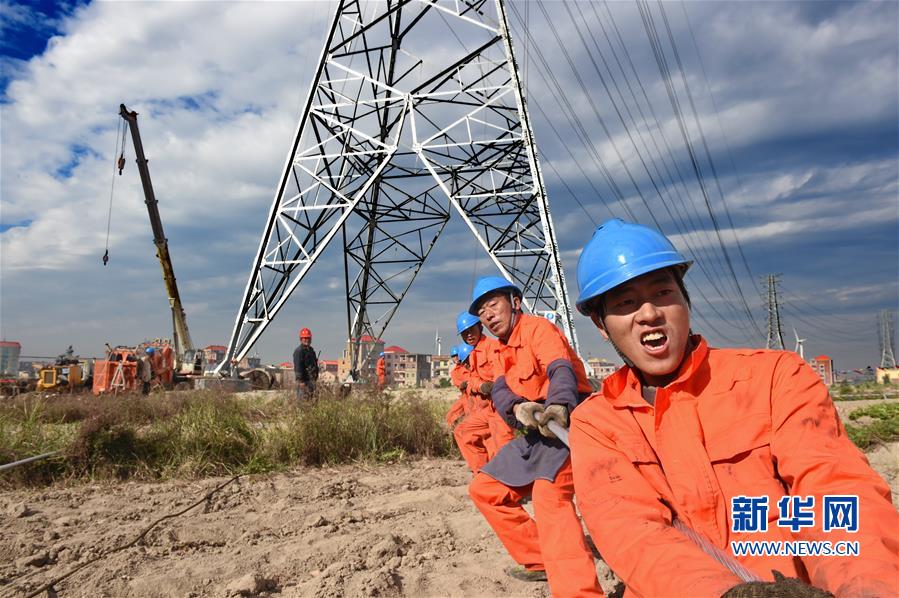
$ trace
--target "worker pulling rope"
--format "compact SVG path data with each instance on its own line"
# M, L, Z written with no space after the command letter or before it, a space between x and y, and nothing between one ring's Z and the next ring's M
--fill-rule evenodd
M749 571L733 558L713 544L706 538L689 527L674 516L671 524L686 537L706 553L745 582L762 581L760 577ZM569 445L568 436L568 430L551 419L546 426L567 446Z

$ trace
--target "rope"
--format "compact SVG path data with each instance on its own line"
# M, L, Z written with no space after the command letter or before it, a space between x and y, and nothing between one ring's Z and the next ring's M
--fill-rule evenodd
M9 463L0 466L0 471L13 468L13 467L42 459L58 454L61 451L54 451L30 457Z
M109 260L108 252L110 231L111 227L111 216L114 193L115 177L116 168L120 168L124 161L125 131L123 119L117 117L116 142L114 156L111 186L108 208L107 226L105 246L105 251L102 260L105 267Z
M135 538L126 544L114 548L83 563L59 578L57 578L46 584L39 589L27 595L26 598L34 598L43 593L52 591L53 587L89 565L106 557L112 554L126 549L135 545L139 542L155 527L164 520L174 518L183 514L208 500L216 493L225 487L239 479L242 475L237 475L218 486L209 492L196 502L176 513L166 515L158 519L152 523Z
M713 544L707 539L692 529L675 517L672 522L672 526L680 532L704 552L733 573L744 582L763 581L759 577L744 567L732 557ZM565 445L569 447L569 431L554 421L549 421L547 426Z

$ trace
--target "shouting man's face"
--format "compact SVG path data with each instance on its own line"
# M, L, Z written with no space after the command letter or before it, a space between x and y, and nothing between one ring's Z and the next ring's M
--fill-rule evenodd
M594 314L593 319L606 339L611 340L642 374L646 384L653 386L663 386L672 381L683 359L689 338L690 323L689 307L673 272L668 268L647 273L610 290L603 296L604 318L600 323L598 314Z

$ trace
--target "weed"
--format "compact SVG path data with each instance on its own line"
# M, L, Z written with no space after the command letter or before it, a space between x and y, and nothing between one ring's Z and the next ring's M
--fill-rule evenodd
M862 408L854 411L848 416L854 423L862 418L870 418L871 421L857 425L848 423L845 425L849 438L860 448L864 449L878 442L887 442L899 440L899 403L880 403Z

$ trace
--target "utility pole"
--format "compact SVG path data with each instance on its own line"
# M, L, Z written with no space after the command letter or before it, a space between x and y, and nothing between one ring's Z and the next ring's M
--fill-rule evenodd
M410 0L342 0L337 6L267 220L237 315L225 361L243 358L333 240L342 240L350 369L353 379L373 360L359 342L365 335L380 339L452 214L461 220L493 263L490 273L504 276L522 288L525 307L532 313L550 316L577 350L577 341L554 228L512 47L503 0L414 1Z
M773 349L784 350L785 348L781 327L781 322L779 310L780 304L777 294L777 284L779 281L779 275L771 274L766 277L766 288L767 294L766 298L767 316L767 335L766 348Z
M881 355L881 360L880 367L884 369L889 369L896 368L896 361L894 356L893 347L894 343L893 330L892 313L888 310L882 310L879 314L878 319L879 329L878 327Z

